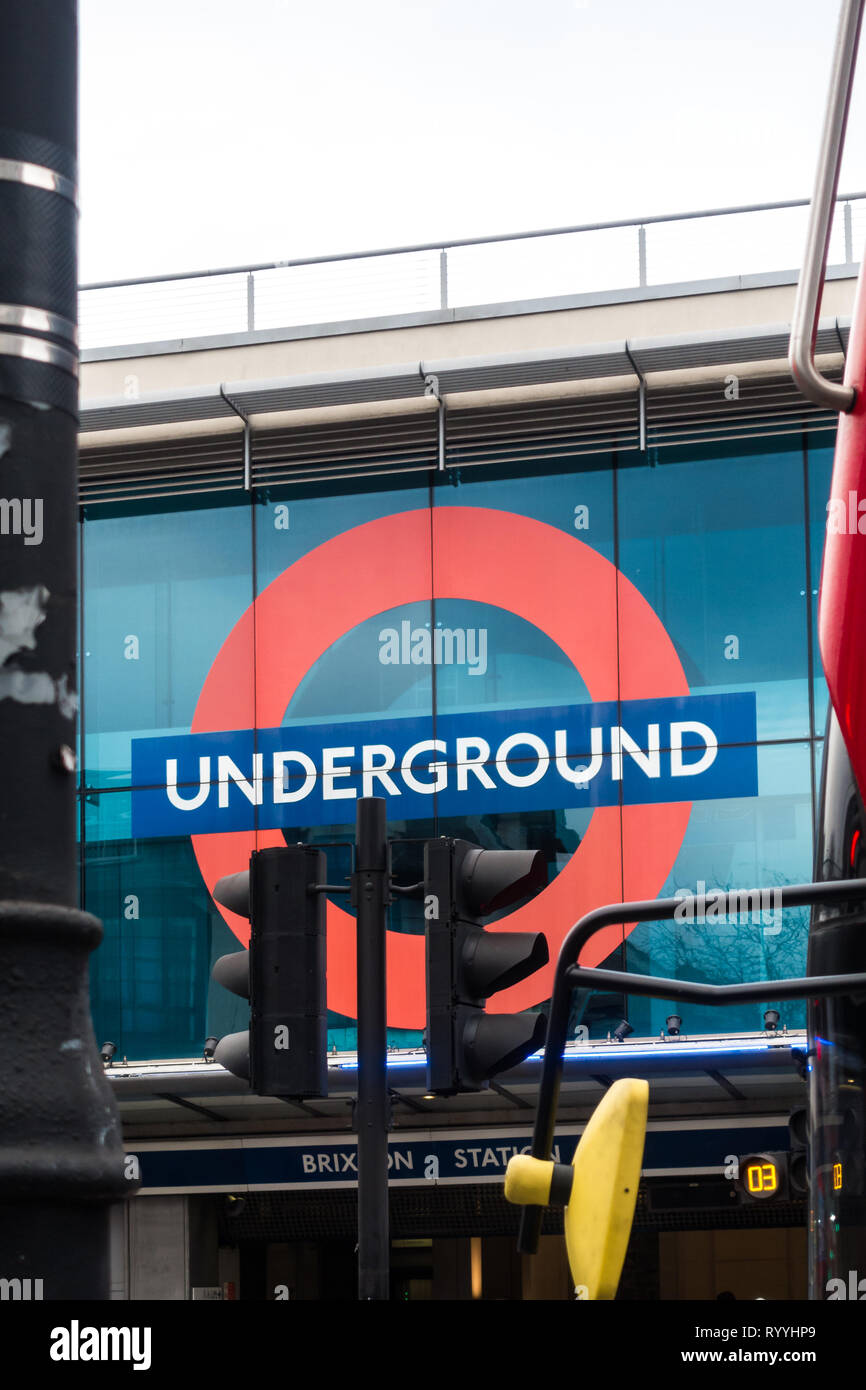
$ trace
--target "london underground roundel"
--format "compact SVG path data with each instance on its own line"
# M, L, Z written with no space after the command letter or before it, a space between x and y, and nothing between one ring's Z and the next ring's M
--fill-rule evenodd
M438 507L386 516L338 535L297 560L261 593L227 636L204 683L192 724L192 734L279 726L298 685L330 646L359 623L398 606L433 599L462 599L507 609L549 635L579 671L593 703L689 696L688 684L676 651L659 618L637 589L603 556L566 532L525 516L479 507ZM550 965L493 999L490 1011L514 1013L550 997L556 958L564 935L583 914L606 903L656 897L682 845L692 801L656 802L650 805L596 805L585 835L566 866L536 899L496 923L496 930L544 931L549 945ZM424 936L388 932L388 1025L419 1030L426 1024ZM285 843L281 829L192 834L193 849L209 892L221 876L246 867L251 851ZM356 1017L355 919L330 900L327 911L328 1006L347 1017ZM595 936L582 955L584 965L598 964L623 940L623 930L613 927ZM250 928L246 920L219 908L232 930L244 944ZM255 685L238 677L247 671L255 650Z

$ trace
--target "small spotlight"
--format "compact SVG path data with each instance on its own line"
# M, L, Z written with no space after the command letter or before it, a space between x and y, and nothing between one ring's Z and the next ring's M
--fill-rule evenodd
M682 1024L682 1019L679 1015L672 1014L666 1018L665 1023L667 1030L668 1036L675 1037L680 1035Z
M229 1218L237 1218L242 1212L246 1203L246 1196L243 1194L229 1194L225 1197L224 1206L225 1215Z
M769 1009L764 1012L763 1017L764 1027L767 1032L772 1032L777 1030L780 1020L780 1015L778 1011L773 1009Z
M615 1041L622 1043L626 1037L633 1033L634 1029L626 1020L622 1020L618 1026L613 1032L612 1036Z
M106 1041L102 1046L100 1052L101 1059L106 1065L110 1065L116 1053L117 1049L116 1045L110 1041Z
M212 1062L215 1050L219 1041L217 1037L209 1036L204 1043L203 1056L205 1062Z

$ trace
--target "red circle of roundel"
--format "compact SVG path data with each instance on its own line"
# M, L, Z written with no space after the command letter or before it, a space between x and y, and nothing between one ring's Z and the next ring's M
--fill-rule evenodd
M375 519L339 535L304 555L274 580L248 608L224 641L204 684L191 727L193 733L279 726L301 680L329 647L348 630L382 611L431 598L475 601L509 610L548 634L577 668L593 702L688 695L686 676L662 622L636 588L602 555L566 532L528 517L490 509L439 506ZM496 924L496 930L544 931L551 953L548 967L490 1000L490 1011L512 1013L550 997L556 957L565 934L584 913L607 903L653 898L666 880L684 838L692 803L595 808L587 832L567 865L538 897ZM425 938L388 931L388 1025L416 1029L425 1027ZM327 912L328 1007L356 1018L355 919L329 900ZM253 850L285 843L277 829L192 835L193 850L210 893L219 877L245 867ZM582 953L582 964L593 965L608 957L632 926L602 930ZM245 944L250 924L228 910L219 909L232 930Z

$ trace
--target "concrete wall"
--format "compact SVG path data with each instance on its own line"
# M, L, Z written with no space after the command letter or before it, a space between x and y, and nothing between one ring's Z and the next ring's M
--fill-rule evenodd
M143 1300L187 1300L193 1287L214 1287L221 1283L218 1254L216 1212L213 1202L205 1198L181 1196L138 1196L111 1209L111 1298L116 1299Z
M84 362L81 370L81 402L127 394L131 377L139 394L246 380L253 381L407 363L575 346L790 323L796 287L790 284L771 287L653 299L635 299L621 303L358 332L348 332L282 341ZM822 317L851 315L855 284L854 279L828 281L822 305Z

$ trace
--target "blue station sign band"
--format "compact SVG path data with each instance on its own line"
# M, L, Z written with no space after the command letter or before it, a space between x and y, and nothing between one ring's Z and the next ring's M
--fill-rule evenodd
M428 716L300 725L132 740L132 833L137 838L342 823L354 817L350 804L363 795L386 798L389 818L424 819L434 810L441 817L587 806L638 805L757 796L756 712L754 692L438 715L433 738Z

